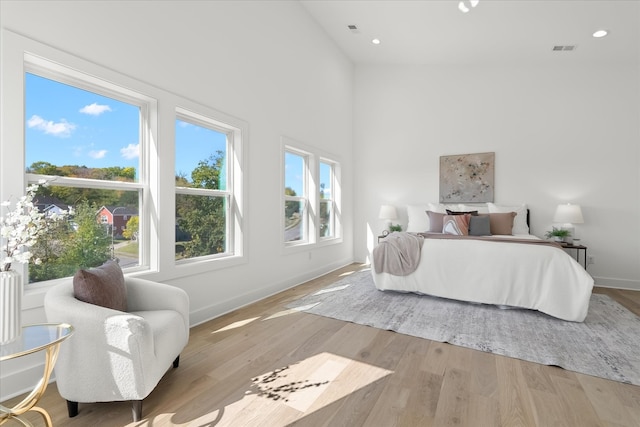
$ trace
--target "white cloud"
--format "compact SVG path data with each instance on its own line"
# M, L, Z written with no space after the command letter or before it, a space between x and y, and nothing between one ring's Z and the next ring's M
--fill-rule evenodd
M107 153L107 150L100 150L96 151L92 151L88 152L88 154L91 158L96 159L100 159L104 158Z
M27 126L30 128L34 128L48 134L59 137L69 137L77 125L70 123L63 119L59 122L48 121L37 115L33 115L27 122Z
M139 144L129 144L128 146L120 149L120 152L123 158L128 159L133 159L139 157Z
M92 103L94 104L87 105L80 109L79 112L90 115L97 116L107 111L112 111L112 109L107 105L100 105L96 103Z

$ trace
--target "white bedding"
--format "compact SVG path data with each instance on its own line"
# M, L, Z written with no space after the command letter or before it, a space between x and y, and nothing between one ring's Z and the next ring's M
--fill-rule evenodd
M476 240L453 240L425 239L420 257L420 263L414 272L405 276L395 276L388 273L376 273L374 268L370 269L377 289L419 293L446 298L479 303L520 307L537 310L561 319L582 322L586 316L590 297L594 283L593 279L576 260L560 248L551 246L521 243L491 242ZM512 236L516 238L540 239L529 234Z

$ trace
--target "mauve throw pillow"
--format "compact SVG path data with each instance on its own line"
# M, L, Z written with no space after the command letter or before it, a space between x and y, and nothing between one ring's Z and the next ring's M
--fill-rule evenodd
M127 311L126 289L122 270L116 261L109 261L99 267L86 270L80 269L74 276L73 280L74 296L81 301L92 304L121 311Z
M490 223L490 230L492 235L512 235L513 224L516 213L514 212L510 212L506 213L489 213Z
M445 215L441 213L430 211L426 211L429 218L429 232L433 232L440 233L442 232L443 224L443 219Z

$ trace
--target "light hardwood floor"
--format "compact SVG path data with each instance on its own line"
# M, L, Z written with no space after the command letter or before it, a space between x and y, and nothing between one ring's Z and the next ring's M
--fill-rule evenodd
M362 267L354 264L322 277L193 328L189 344L182 355L179 369L170 369L143 405L143 421L131 423L130 404L123 403L80 404L80 415L71 419L67 417L66 406L52 383L40 404L50 412L57 426L297 426L553 426L640 426L640 387L605 380L550 367L303 313L289 311L284 307L292 301ZM606 293L640 316L640 292L624 291L599 288L594 292ZM34 413L27 417L36 425L43 425L39 415Z

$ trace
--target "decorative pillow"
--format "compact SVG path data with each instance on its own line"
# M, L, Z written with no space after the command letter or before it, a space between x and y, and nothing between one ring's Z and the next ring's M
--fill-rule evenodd
M429 218L426 212L430 208L426 205L407 205L407 211L408 217L407 232L424 232L429 230Z
M527 224L527 204L515 205L498 205L491 203L486 203L489 209L489 213L502 213L515 212L516 214L513 227L512 234L529 234L529 228Z
M100 267L87 270L81 269L77 271L73 278L74 297L81 301L92 304L121 311L127 311L126 289L123 274L119 264L115 261L108 261Z
M470 211L477 210L479 214L486 214L490 213L489 210L488 206L480 204L474 204L470 205L464 204L459 204L459 210L462 211Z
M446 215L441 213L430 211L426 211L429 218L430 225L428 231L431 232L442 233L443 225L443 220Z
M469 224L471 215L467 214L463 214L459 215L445 215L443 219L443 224L442 233L446 234L461 235L468 235L469 229Z
M490 225L490 231L492 235L513 235L513 230L514 219L516 216L516 212L510 212L506 213L489 213Z
M447 216L448 215L462 215L467 214L475 216L479 215L477 210L467 211L455 211L448 209L446 209Z
M433 231L430 226L429 216L425 214L426 211L430 211L442 214L446 214L446 210L449 209L459 211L465 209L460 209L460 205L454 204L429 203L421 205L407 205L408 222L406 231L411 232L418 232ZM440 227L436 227L438 233L441 232Z
M489 214L484 214L476 216L471 215L469 223L469 235L474 236L486 236L491 235L490 220Z
M447 208L457 209L457 205L446 205L438 203L428 203L428 210L439 213L445 214Z

